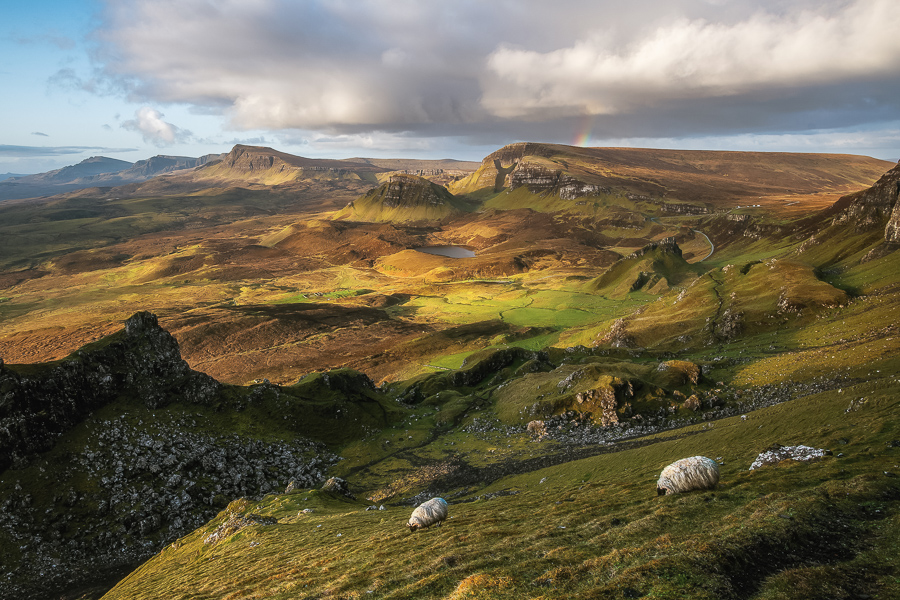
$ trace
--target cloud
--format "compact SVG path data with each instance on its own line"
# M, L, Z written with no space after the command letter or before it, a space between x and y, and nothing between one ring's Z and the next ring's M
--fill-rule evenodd
M149 107L142 107L135 112L135 119L125 121L120 125L124 129L141 133L144 140L157 146L165 146L188 141L192 135L190 131L185 130L162 120L163 114L156 110Z
M54 156L78 154L95 151L106 154L112 153L132 152L138 150L135 148L113 148L93 146L56 146L58 147L9 145L0 144L0 156L5 157L25 158Z
M179 103L192 107L192 113L221 115L230 128L249 131L298 131L300 136L326 144L411 142L415 138L447 136L476 143L505 143L512 139L570 140L589 117L595 138L763 133L848 127L900 118L900 15L893 0L759 0L751 3L716 0L632 0L625 6L615 2L479 0L422 3L411 0L220 0L107 0L103 26L96 31L95 74L87 81L60 70L58 82L99 93L117 93L142 104ZM160 113L147 108L126 126L158 145L170 144L191 134L163 121Z
M759 13L746 20L731 24L683 19L659 28L624 48L611 48L602 35L578 41L569 47L545 52L502 46L487 58L489 75L485 79L484 105L496 116L518 118L524 117L543 118L549 113L606 114L625 113L677 100L745 96L767 92L774 93L836 83L846 85L856 81L898 77L900 61L900 14L891 0L860 0L830 15L805 10L790 14Z

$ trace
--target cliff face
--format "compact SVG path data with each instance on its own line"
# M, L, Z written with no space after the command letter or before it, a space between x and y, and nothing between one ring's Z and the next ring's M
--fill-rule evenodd
M377 415L388 413L360 407L377 400L372 381L357 372L339 371L322 374L301 386L282 387L265 383L247 388L228 387L188 367L173 336L159 326L156 316L143 311L126 320L124 330L85 347L60 362L43 365L0 365L0 563L4 568L0 598L34 599L60 596L84 586L101 586L211 518L232 499L281 492L290 482L303 489L317 486L336 459L323 445L308 438L316 432L385 426Z
M106 340L104 347L91 351L81 350L42 373L28 376L0 365L0 472L25 463L31 455L51 449L58 436L66 432L92 412L121 396L140 397L148 408L157 408L177 400L196 405L209 403L219 393L220 385L209 376L191 370L182 358L176 340L160 327L154 315L142 311L127 319L123 332Z
M900 219L895 209L900 191L900 163L892 169L885 173L873 186L862 192L850 197L849 205L834 218L834 224L850 224L858 231L867 231L884 225L885 221L889 219L885 235L886 241L897 240L897 226Z
M583 196L594 195L611 192L607 188L581 181L560 170L551 170L541 166L529 164L523 161L511 172L508 178L508 184L511 191L523 186L533 193L539 194L556 193L564 200L573 200Z
M895 200L894 207L885 230L885 242L893 244L900 244L900 203Z
M389 180L374 192L374 196L379 197L382 201L384 206L390 208L400 207L413 208L421 206L440 206L450 201L452 197L447 190L421 177L408 175L393 175Z
M448 190L425 179L414 175L397 174L392 176L380 186L371 190L362 197L352 202L336 214L335 218L375 222L402 222L432 220L439 220L456 213L462 212L458 202Z
M554 149L545 145L530 143L514 143L506 146L486 157L476 173L452 186L454 193L469 193L480 189L491 188L495 192L507 188L511 191L523 187L536 194L558 194L562 200L573 200L583 196L609 193L609 189L601 186L584 182L565 172L565 168L556 168L556 162L548 159L553 156Z

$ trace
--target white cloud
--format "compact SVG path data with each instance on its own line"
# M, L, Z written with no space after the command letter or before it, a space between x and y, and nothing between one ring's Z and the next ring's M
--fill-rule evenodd
M120 125L124 129L141 133L144 140L157 146L165 146L187 141L191 136L191 132L180 128L162 120L163 114L151 107L142 107L135 112L135 119L125 121Z
M493 114L508 118L540 118L550 114L617 114L682 99L739 96L885 77L900 77L900 15L894 0L858 0L831 14L802 10L786 14L760 12L744 20L730 24L684 19L662 26L622 48L613 48L600 33L561 49L543 52L506 46L496 50L486 59L489 73L484 79L484 104Z

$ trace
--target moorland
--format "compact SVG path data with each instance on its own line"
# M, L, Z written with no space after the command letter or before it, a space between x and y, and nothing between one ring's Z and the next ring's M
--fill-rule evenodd
M521 142L500 149L479 163L372 159L316 160L251 145L140 181L0 202L0 520L2 597L215 598L678 598L890 598L900 594L897 396L900 218L900 166L862 156L575 147ZM723 475L718 489L656 498L655 479L666 463L694 454L715 458ZM449 500L451 517L443 526L409 534L403 526L413 506L435 495ZM750 471L757 454L777 446L807 445L830 452L816 461L788 460ZM420 251L434 246L464 249L463 258Z

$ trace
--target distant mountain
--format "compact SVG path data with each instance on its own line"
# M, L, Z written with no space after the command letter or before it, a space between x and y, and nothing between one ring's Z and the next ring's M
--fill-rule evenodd
M10 173L9 172L4 174L0 174L0 181L2 181L11 178L23 177L27 175L23 174L20 174Z
M231 181L239 180L243 182L276 185L307 179L322 179L331 180L340 179L361 180L377 182L376 174L390 170L366 163L343 160L315 159L302 157L275 150L267 147L236 145L230 152L222 156L220 160L212 160L196 173L198 178Z
M197 158L160 155L136 162L128 168L109 175L119 178L124 182L133 182L148 179L162 174L180 170L191 169L222 158L223 154L210 154Z
M77 164L44 173L7 178L0 183L0 200L15 199L53 195L91 187L108 187L145 181L159 175L175 171L190 169L203 165L212 160L220 159L223 155L211 154L198 158L160 155L134 163L105 157L91 157Z
M132 163L116 159L99 156L86 159L75 165L68 166L48 172L25 176L17 179L14 183L25 184L63 184L75 182L83 178L101 174L117 172L131 167Z

